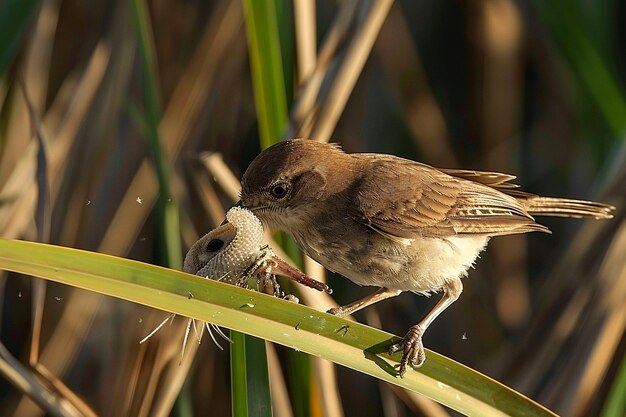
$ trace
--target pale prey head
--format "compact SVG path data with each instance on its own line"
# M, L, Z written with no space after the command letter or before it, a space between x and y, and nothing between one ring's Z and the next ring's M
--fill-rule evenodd
M273 274L277 273L302 284L321 291L331 292L327 285L312 279L275 256L273 252L267 245L263 245L263 227L259 219L249 210L238 207L232 207L226 215L226 222L202 237L193 245L186 255L183 268L185 272L216 280L222 280L231 284L245 285L248 278L255 278L262 281L264 285L269 284L273 287L275 295L297 302L297 298L290 296L285 296L280 289ZM226 340L231 341L218 326L207 322L197 330L195 320L188 319L181 352L181 362L192 326L199 343L205 328L213 341L221 350L222 348L213 334L213 331ZM171 314L139 343L145 342L175 315Z
M185 257L183 269L185 272L217 280L222 280L234 284L245 274L247 270L266 255L262 246L263 228L257 217L250 211L238 207L234 207L228 211L225 223L200 238L190 249ZM223 351L213 332L229 342L232 342L217 325L207 322L201 324L199 332L196 326L196 320L188 319L181 352L181 363L192 326L199 344L205 329L217 347ZM170 314L167 318L139 343L143 343L159 330L167 321L173 319L174 314Z
M226 218L227 222L206 234L193 245L185 257L183 271L216 280L224 280L231 283L241 277L249 267L264 255L263 238L263 227L258 218L251 211L238 207L233 207L228 212Z
M263 227L259 219L249 210L239 207L233 207L228 211L225 223L205 235L193 245L186 256L183 269L185 272L216 280L223 280L229 283L241 285L245 284L248 278L259 278L266 282L274 274L278 274L306 286L329 293L333 292L328 286L307 276L275 255L269 246L263 244ZM278 289L274 277L272 284Z

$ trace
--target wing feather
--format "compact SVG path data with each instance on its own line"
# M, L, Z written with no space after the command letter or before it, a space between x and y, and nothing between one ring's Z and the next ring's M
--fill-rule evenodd
M444 237L462 234L485 235L500 235L538 231L548 232L547 228L536 223L515 197L505 194L506 190L516 186L508 182L515 178L510 175L477 171L447 170L443 172L429 166L389 155L353 154L361 162L363 175L353 191L358 202L358 212L353 216L374 230L386 236L402 239L413 239L419 237Z

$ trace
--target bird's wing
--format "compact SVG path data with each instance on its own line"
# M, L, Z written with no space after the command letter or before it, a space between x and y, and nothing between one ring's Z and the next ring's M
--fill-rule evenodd
M496 172L454 169L441 169L440 167L439 171L454 177L460 178L489 186L493 188L508 190L517 188L520 186L510 182L516 179L516 176L508 174Z
M475 171L451 169L441 169L441 171L449 175L467 180L473 181L496 189L516 199L517 203L522 207L526 213L533 215L568 217L580 218L583 217L590 217L598 219L609 219L613 217L612 212L616 209L611 205L590 201L561 198L543 197L530 193L518 190L518 185L510 182L516 178L515 176L495 172Z
M498 190L507 195L520 199L526 200L532 198L538 197L537 195L527 192L519 190L519 185L511 182L517 178L515 175L507 174L498 172L454 169L448 169L438 168L438 170L450 176L479 183ZM528 212L527 207L523 208Z
M461 176L452 176L429 166L400 158L385 155L355 154L363 165L362 176L355 186L354 195L358 202L356 212L351 216L379 233L397 240L413 239L419 237L445 237L463 234L484 235L498 235L520 233L532 231L549 231L543 226L538 224L521 206L515 198L486 185L487 180L494 185L506 184L512 178L503 174L495 174L488 180L474 171L463 171ZM478 176L484 180L475 182L464 178Z

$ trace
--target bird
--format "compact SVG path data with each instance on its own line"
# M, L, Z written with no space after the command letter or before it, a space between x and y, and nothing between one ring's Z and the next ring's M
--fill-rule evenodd
M346 153L337 145L301 138L281 141L262 151L250 164L242 177L239 206L251 210L268 228L288 232L304 253L331 271L340 274L359 285L379 287L373 294L327 312L339 316L346 316L377 302L408 292L425 295L442 291L442 297L428 314L408 331L401 341L390 346L389 353L402 352L398 373L402 378L408 369L420 367L426 359L422 339L425 331L438 316L459 298L463 290L462 280L492 237L531 232L551 233L547 227L536 222L534 216L585 217L610 219L615 208L607 204L563 198L543 197L520 191L514 182L515 176L503 173L457 169L441 169L392 155L372 153Z

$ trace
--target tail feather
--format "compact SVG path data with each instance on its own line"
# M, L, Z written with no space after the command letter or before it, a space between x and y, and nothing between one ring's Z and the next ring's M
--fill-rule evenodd
M568 217L580 218L583 217L592 217L596 219L609 219L614 217L612 213L615 209L614 206L606 204L589 201L559 198L533 196L523 197L519 196L518 199L526 211L532 215L545 216Z

